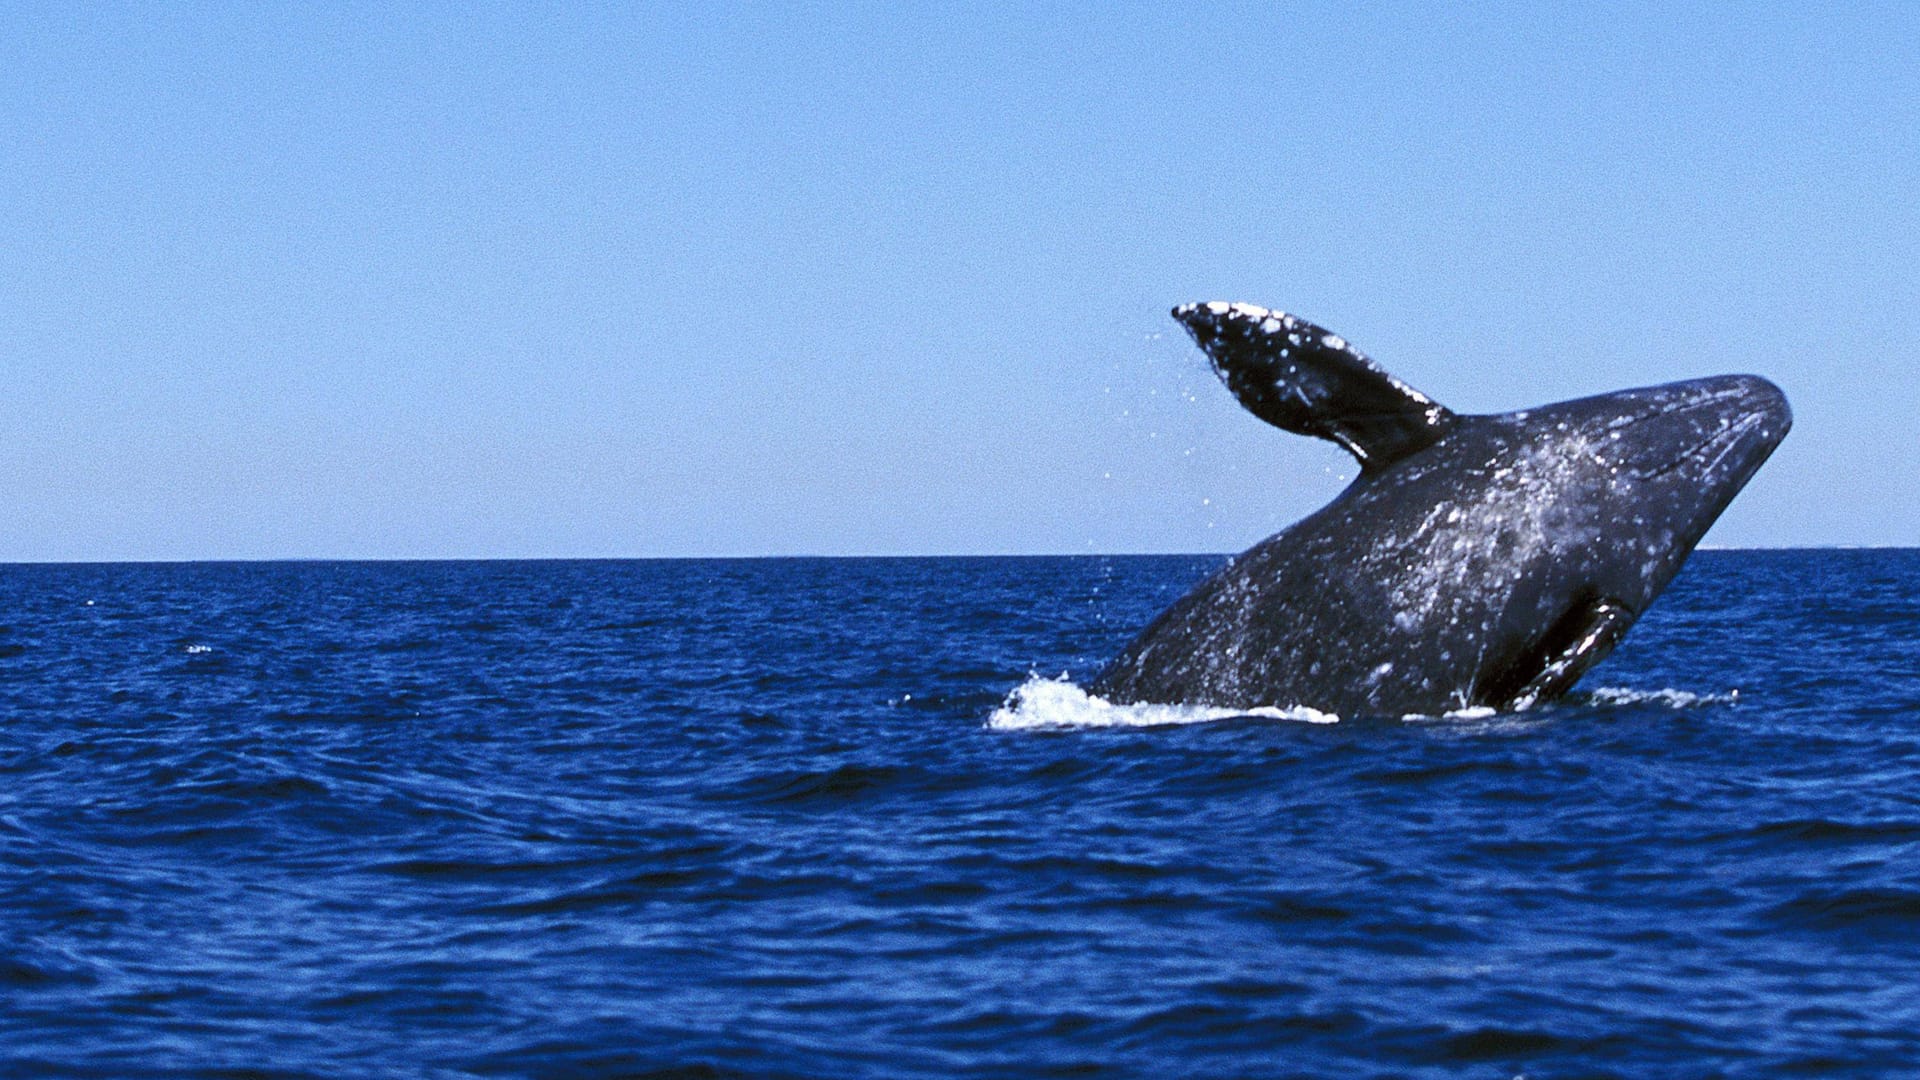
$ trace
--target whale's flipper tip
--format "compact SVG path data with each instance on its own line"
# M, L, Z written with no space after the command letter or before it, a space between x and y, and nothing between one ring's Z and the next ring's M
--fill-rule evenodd
M1330 439L1352 452L1367 472L1375 472L1439 440L1454 423L1454 414L1383 370L1343 338L1297 316L1246 303L1215 301L1175 306L1171 312L1208 356L1212 366L1243 406L1261 418L1285 430Z

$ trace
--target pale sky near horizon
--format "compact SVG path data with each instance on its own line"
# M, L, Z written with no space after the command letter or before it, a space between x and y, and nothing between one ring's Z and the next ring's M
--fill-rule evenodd
M0 38L0 393L0 561L1204 551L1239 550L1327 501L1352 469L1338 449L1268 428L1235 406L1166 313L1176 303L1224 298L1289 309L1337 331L1414 386L1459 411L1500 411L1613 389L1738 370L1771 376L1793 401L1796 429L1707 540L1718 546L1920 545L1920 303L1920 7L1887 3L1787 13L1778 5L1396 5L1384 12L1337 5L892 5L587 6L202 4L113 7L19 4Z

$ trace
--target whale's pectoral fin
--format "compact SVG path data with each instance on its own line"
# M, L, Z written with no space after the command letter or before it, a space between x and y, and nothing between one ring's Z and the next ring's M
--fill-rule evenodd
M1541 647L1524 657L1491 687L1492 704L1503 710L1523 710L1541 702L1553 700L1568 692L1588 670L1605 658L1619 642L1637 617L1626 605L1610 598L1596 598L1569 611L1543 637Z
M1236 398L1256 416L1286 430L1333 440L1353 452L1365 472L1374 472L1439 440L1453 426L1455 415L1387 373L1340 337L1302 319L1251 305L1214 302L1176 307L1172 315L1185 326Z

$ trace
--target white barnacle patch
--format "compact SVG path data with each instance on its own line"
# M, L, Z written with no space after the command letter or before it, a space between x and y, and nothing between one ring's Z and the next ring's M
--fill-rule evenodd
M1396 627L1404 631L1410 624L1428 629L1451 626L1466 630L1482 608L1497 612L1522 591L1528 577L1564 552L1580 550L1595 541L1596 524L1570 512L1564 493L1580 486L1592 473L1591 448L1583 438L1504 446L1484 467L1485 484L1433 507L1398 545L1390 595Z
M1322 342L1328 348L1336 350L1345 350L1347 347L1347 343L1342 337L1332 334L1328 334L1323 337Z
M1218 315L1225 315L1231 310L1232 305L1227 302L1221 301L1211 301L1206 304L1206 308L1211 314Z
M1269 317L1260 322L1260 330L1269 335L1277 333L1282 328L1282 324L1279 320Z

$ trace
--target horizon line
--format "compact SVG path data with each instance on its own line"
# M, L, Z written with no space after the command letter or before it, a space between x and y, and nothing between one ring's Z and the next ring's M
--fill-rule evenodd
M872 553L782 553L705 555L420 556L273 556L251 557L0 560L0 567L57 566L167 566L338 563L366 564L391 563L654 562L698 562L906 560L1113 558L1175 558L1232 557L1239 551L1141 551L1079 552L953 553L884 554ZM1888 544L1832 544L1820 545L1734 546L1700 545L1695 552L1920 551L1920 545Z

